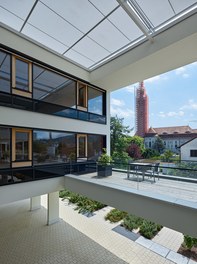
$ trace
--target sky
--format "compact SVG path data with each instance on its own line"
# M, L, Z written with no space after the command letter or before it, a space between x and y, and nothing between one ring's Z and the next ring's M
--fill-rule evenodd
M149 126L156 127L181 126L189 125L192 128L197 128L197 62L193 63L151 78L143 81L148 96L149 106ZM111 93L111 116L117 116L124 119L124 125L134 129L131 135L135 132L135 110L134 89L140 85L136 83Z

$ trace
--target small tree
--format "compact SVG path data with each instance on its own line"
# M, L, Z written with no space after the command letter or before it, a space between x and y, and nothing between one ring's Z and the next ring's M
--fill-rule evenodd
M153 149L157 151L161 154L165 148L165 146L162 139L158 136L156 139L154 144L153 145Z
M142 157L141 149L140 148L137 144L133 143L128 147L127 151L130 157L134 159L138 159Z
M170 150L166 150L163 155L164 155L164 159L168 162L170 161L170 157L171 159L173 155L173 152Z

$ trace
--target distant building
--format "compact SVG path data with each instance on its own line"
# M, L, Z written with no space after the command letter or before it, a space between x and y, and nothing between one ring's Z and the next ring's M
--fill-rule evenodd
M197 129L193 129L188 126L176 126L174 127L168 127L154 128L150 127L147 133L145 134L144 139L144 143L146 148L153 148L155 141L158 136L163 140L165 147L165 149L168 149L172 151L172 152L179 153L179 147L186 142L193 139L193 138L197 137Z
M184 160L197 161L197 137L195 138L194 138L186 142L180 146L180 152L181 160Z
M148 96L147 96L145 87L143 82L140 82L139 86L136 90L136 129L137 127L136 134L137 136L144 137L148 130Z
M144 143L146 148L153 148L155 142L157 137L159 136L163 141L165 146L165 149L168 149L175 153L179 153L179 147L186 142L196 137L197 137L197 129L193 129L189 126L162 127L158 128L148 127L149 120L148 113L148 96L147 96L145 87L143 82L139 82L139 86L136 90L136 135L144 138Z

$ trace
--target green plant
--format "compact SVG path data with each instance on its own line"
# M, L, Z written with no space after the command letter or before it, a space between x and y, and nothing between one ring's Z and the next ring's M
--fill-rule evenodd
M111 156L106 153L106 149L104 148L103 147L103 152L98 159L99 164L104 165L111 165L109 164L113 161L112 160Z
M97 201L92 200L87 197L80 195L76 193L74 193L68 190L62 190L61 192L60 190L59 196L63 199L68 199L70 203L76 204L77 208L76 206L75 210L78 210L79 213L85 213L90 214L97 210L101 209L107 205L105 205Z
M188 235L184 235L184 246L190 250L191 250L193 246L197 246L197 238L194 238Z
M127 229L131 231L134 229L136 229L140 226L143 221L143 218L132 215L127 215L123 220L122 226L123 226Z
M141 235L142 235L146 238L151 239L161 230L162 226L150 221L144 220L143 220L142 224L140 226L140 231L139 231Z
M118 222L123 219L123 218L127 216L128 213L123 211L121 211L117 209L113 209L105 216L105 220L108 220L113 223Z

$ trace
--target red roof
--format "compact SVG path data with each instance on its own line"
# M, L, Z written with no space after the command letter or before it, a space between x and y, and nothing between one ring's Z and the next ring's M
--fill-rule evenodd
M151 126L146 134L147 137L149 135L152 134L165 135L172 134L170 135L175 134L184 134L197 133L197 129L193 129L189 127L191 126L177 126L173 127L168 127L152 128Z

